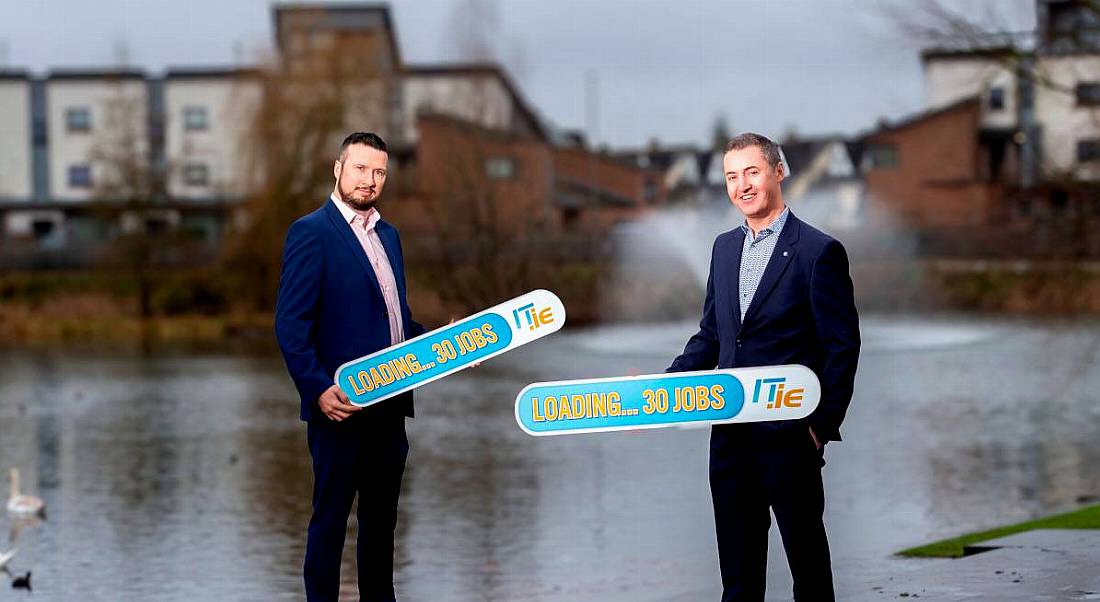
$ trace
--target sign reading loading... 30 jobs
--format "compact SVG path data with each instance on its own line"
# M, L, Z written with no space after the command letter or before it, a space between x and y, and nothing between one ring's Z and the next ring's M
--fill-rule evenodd
M516 400L516 416L518 424L529 434L540 436L675 426L786 420L804 418L815 410L820 400L820 385L815 373L801 365L773 366L582 380L535 383L521 391Z
M391 347L344 364L337 371L333 378L354 405L368 406L456 372L474 363L485 360L560 330L565 321L565 310L558 296L542 289L530 292L451 324Z

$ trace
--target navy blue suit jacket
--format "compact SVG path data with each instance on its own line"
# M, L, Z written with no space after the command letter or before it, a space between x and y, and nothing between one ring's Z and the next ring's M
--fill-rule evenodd
M289 229L285 243L275 318L276 335L288 369L301 398L301 420L323 417L317 403L319 395L334 384L333 376L341 364L391 346L387 308L373 268L349 224L331 199L320 208L294 222ZM403 327L406 339L423 334L424 328L412 320L406 297L406 282L400 241L397 229L380 219L375 227L384 247L398 287ZM378 408L413 415L411 391L381 403Z
M715 240L700 330L689 340L682 354L674 360L668 371L687 371L789 364L803 364L815 372L822 386L822 399L814 414L803 420L742 425L757 435L811 426L821 442L840 439L839 429L851 400L860 344L858 321L847 255L842 244L790 214L742 323L739 287L740 265L745 234L741 227L722 234Z

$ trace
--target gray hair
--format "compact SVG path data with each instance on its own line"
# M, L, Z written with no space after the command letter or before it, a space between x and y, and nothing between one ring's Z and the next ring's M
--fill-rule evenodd
M779 146L774 142L768 138L762 135L754 133L742 133L730 140L725 147L725 153L735 150L740 150L754 146L760 149L765 159L773 168L777 168L782 162Z

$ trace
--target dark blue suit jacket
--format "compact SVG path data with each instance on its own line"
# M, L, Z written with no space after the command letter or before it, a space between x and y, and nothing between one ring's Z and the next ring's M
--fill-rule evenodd
M375 273L360 243L331 198L323 206L293 223L287 233L275 317L276 335L288 369L301 397L301 420L323 417L317 404L319 395L334 384L333 376L341 364L391 346L387 309ZM393 226L380 219L375 227L385 249L397 283L405 337L409 339L424 333L424 328L412 320L406 297L406 282L399 234ZM412 392L381 402L374 411L398 411L413 416Z
M740 425L759 435L811 426L821 442L840 439L839 428L851 400L860 344L858 321L847 255L842 244L790 214L742 323L740 310L739 275L745 232L740 228L724 233L715 240L699 332L691 337L681 355L670 365L669 372L801 363L813 370L821 382L822 400L813 414L804 420Z

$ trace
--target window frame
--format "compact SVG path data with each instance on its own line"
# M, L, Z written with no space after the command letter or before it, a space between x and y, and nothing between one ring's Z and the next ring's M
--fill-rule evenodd
M994 86L989 89L987 106L990 111L1002 111L1006 109L1006 91L1004 87L1000 86Z
M207 163L186 163L182 169L181 175L184 185L190 187L208 187L210 184L210 169ZM194 177L197 172L202 174L202 178Z
M518 161L514 156L506 155L491 155L486 157L484 166L485 174L489 179L499 181L516 180L519 170ZM499 169L505 166L507 168Z
M182 112L183 126L184 132L190 132L209 131L210 127L209 112L207 108L203 106L193 105L183 106Z
M883 169L895 169L899 167L900 163L900 155L897 144L892 142L885 142L883 143L872 143L868 145L865 153L867 166L868 170ZM887 155L891 160L885 163L880 160L884 151L888 151Z
M1075 157L1077 162L1082 164L1087 163L1092 163L1100 161L1100 138L1083 138L1076 141Z
M73 164L68 166L66 173L66 181L69 188L78 189L90 189L94 187L94 182L91 165L87 164ZM78 177L77 174L83 174L83 177Z
M1093 107L1100 106L1100 82L1092 81L1084 81L1076 83L1074 92L1075 106L1082 107Z
M92 128L92 115L91 108L86 106L74 106L65 108L65 124L67 133L89 133ZM77 116L82 116L82 119L78 119Z

